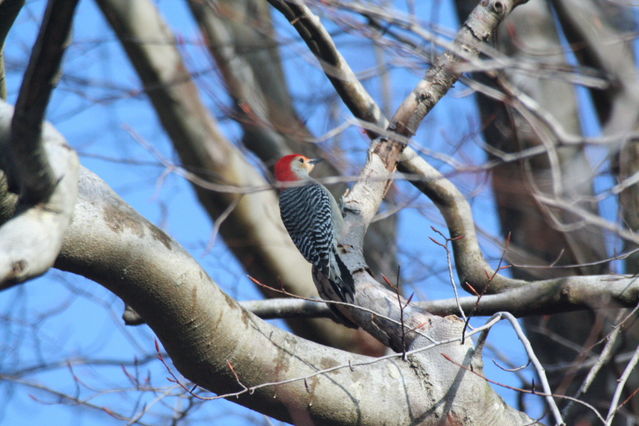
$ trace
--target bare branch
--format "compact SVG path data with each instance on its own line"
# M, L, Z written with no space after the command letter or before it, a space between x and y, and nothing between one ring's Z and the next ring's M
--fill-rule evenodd
M639 347L637 347L634 352L631 358L625 368L622 374L617 381L617 385L610 403L609 411L606 417L606 425L611 425L615 415L621 407L619 405L619 401L624 388L627 381L639 361Z
M386 128L387 121L378 105L368 93L350 67L335 45L330 35L321 23L319 18L302 1L268 0L270 4L281 12L296 30L318 60L324 72L346 105L357 118L371 123L381 128ZM369 132L370 137L375 138L377 134Z
M11 124L11 137L8 149L10 167L9 175L19 183L22 201L28 204L35 204L46 200L54 190L59 178L53 171L42 144L42 128L50 96L59 79L60 66L63 54L69 41L73 16L78 0L50 0L48 4L38 38L33 49L30 61L21 86Z
M300 299L286 298L273 298L273 299L253 301L243 301L239 303L242 307L263 319L288 318L298 318L319 317L332 318L333 315L328 307L323 301L319 300L316 302Z
M528 356L534 366L541 381L544 392L546 394L545 398L550 408L557 425L565 425L564 421L553 397L544 368L535 353L530 342L526 336L516 318L511 314L507 312L503 312L495 315L497 315L508 320L525 349Z
M533 196L548 206L556 207L571 213L580 218L584 221L589 224L614 233L625 240L639 245L639 237L636 233L591 212L586 209L562 199L558 197L553 197L538 193L534 193ZM555 217L555 226L560 230L568 228L569 224L560 223Z
M639 306L639 305L629 313L627 310L620 310L617 315L618 322L615 325L612 331L605 337L606 343L600 354L597 356L596 360L588 372L586 377L577 391L575 392L574 397L579 398L588 390L599 373L606 364L610 362L614 355L613 350L618 344L619 338L622 337L622 326L625 320L626 320L636 312ZM565 412L568 413L573 403L571 402L565 406ZM573 369L579 368L578 366L574 366ZM581 366L583 363L579 363Z
M407 148L402 155L402 162L398 164L398 169L403 172L407 172L422 179L411 179L411 182L430 198L439 209L446 222L454 250L456 268L462 285L469 283L479 292L486 294L497 293L510 288L515 288L527 285L526 281L507 278L500 274L494 275L494 269L486 262L480 249L475 229L471 208L463 195L455 185L415 152Z
M499 24L516 7L528 0L496 1L481 1L476 7L475 7L458 33L453 44L455 50L449 49L443 54L438 56L424 78L402 104L391 121L390 131L391 130L408 137L414 135L419 125L423 119L459 78L461 74L457 67L469 58L476 58L479 53L479 48L483 43L487 42ZM457 51L464 52L463 56L457 55Z
M4 48L6 37L18 14L24 4L24 0L6 0L0 3L0 99L6 100L7 96L5 67L4 60Z

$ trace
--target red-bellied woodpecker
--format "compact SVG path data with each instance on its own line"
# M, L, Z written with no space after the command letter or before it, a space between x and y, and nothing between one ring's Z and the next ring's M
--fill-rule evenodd
M299 185L281 189L279 202L282 221L294 243L306 260L312 264L314 273L318 272L330 283L330 288L325 288L316 282L320 294L324 299L335 300L334 296L327 293L331 291L342 301L352 302L354 290L353 278L339 256L337 241L343 227L343 217L336 201L330 192L322 185L310 177L309 173L320 160L308 158L298 154L283 156L275 166L275 178L281 182L298 182Z

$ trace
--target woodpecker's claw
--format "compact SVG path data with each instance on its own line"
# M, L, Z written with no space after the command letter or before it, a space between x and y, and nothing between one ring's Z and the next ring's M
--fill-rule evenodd
M358 215L362 212L361 211L360 209L355 207L343 206L342 210L345 212L349 212L353 214Z

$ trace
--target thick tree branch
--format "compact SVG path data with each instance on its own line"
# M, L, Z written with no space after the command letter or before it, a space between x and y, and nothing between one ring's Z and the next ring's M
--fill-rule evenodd
M50 268L58 255L64 234L70 221L77 194L77 184L78 162L76 154L66 143L53 127L46 125L42 133L43 151L52 166L52 171L57 183L52 194L45 201L34 206L26 206L18 203L18 198L9 192L5 174L0 170L0 257L0 290L42 274ZM0 100L0 151L4 151L10 137L9 131L13 108Z
M9 171L11 179L15 179L20 188L20 195L24 202L34 204L44 201L50 196L58 182L57 178L43 148L41 137L45 113L51 93L59 80L60 66L63 54L69 41L73 16L78 0L49 0L38 38L36 42L21 86L12 120L11 137L8 151L10 167Z
M4 47L6 38L9 31L13 24L16 17L24 4L24 0L5 0L0 3L0 99L6 100L7 96L5 64L4 57Z
M0 170L0 255L0 290L43 274L51 267L60 250L63 236L70 221L77 194L77 179L78 161L75 153L52 127L46 124L41 136L43 143L42 151L52 165L52 171L57 183L52 194L45 201L34 206L18 204L18 197L10 192L4 171ZM10 138L10 122L15 109L0 100L0 152L4 152Z
M160 339L176 366L185 376L199 385L218 393L234 392L240 388L233 373L226 364L230 362L242 383L248 386L310 375L329 366L344 365L344 369L325 375L313 376L311 393L303 380L286 385L267 387L233 401L288 422L306 418L334 418L336 424L362 419L385 418L381 408L372 407L387 397L400 394L383 371L390 367L418 389L419 381L409 369L390 361L370 366L370 386L380 391L376 397L371 396L371 407L364 401L370 395L354 395L355 377L348 367L349 363L365 362L373 360L315 344L268 325L240 308L235 301L225 295L190 256L168 236L141 217L105 185L97 176L83 169L80 181L80 198L60 257L56 266L85 276L103 284L139 312ZM401 405L407 394L393 402ZM413 408L405 407L407 414Z

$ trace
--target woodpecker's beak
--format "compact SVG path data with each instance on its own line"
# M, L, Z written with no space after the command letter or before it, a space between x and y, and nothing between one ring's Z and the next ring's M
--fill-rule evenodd
M324 161L323 159L319 158L313 158L315 159L310 159L309 158L308 163L314 166L315 165L319 163Z

